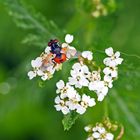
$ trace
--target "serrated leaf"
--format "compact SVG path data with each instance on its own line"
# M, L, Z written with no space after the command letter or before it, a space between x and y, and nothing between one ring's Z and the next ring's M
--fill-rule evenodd
M52 21L48 20L41 14L36 12L33 7L29 6L24 2L21 0L5 0L3 3L6 5L9 15L13 17L13 19L18 27L19 27L25 30L28 30L29 34L29 36L27 35L29 38L28 40L27 37L24 41L24 43L34 44L36 45L43 46L45 41L55 37L60 38L61 38L61 33L63 36L63 31L61 30L59 30L58 26ZM41 38L43 39L40 39Z
M69 114L65 115L63 120L62 121L63 127L64 125L64 130L68 130L67 131L73 126L74 123L75 125L75 122L78 118L79 116L80 115L75 112L70 112Z

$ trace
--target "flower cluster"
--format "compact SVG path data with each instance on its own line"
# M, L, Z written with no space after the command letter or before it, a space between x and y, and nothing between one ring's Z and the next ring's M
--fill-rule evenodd
M108 12L107 7L100 1L102 0L93 0L94 7L94 11L92 12L92 16L96 18L100 17L101 16L107 16Z
M87 140L114 140L114 135L110 132L107 131L105 127L101 124L97 124L95 127L89 126L87 126L83 129L85 129L85 131L89 133Z
M63 114L67 114L71 111L75 111L74 110L78 113L81 114L85 113L85 112L88 106L89 107L93 107L96 103L95 104L95 100L94 98L90 98L90 96L88 96L85 94L84 93L81 97L80 94L74 89L75 88L68 84L67 82L66 86L63 80L59 80L61 81L57 82L56 87L57 85L57 94L59 94L55 99L55 103L56 103L55 107L57 111L62 111Z
M70 77L68 77L68 81L65 86L63 81L61 80L56 84L58 89L57 88L57 93L60 93L60 95L56 97L55 101L56 105L55 106L57 111L62 111L64 115L65 114L69 113L70 111L75 110L77 113L82 114L86 112L87 107L91 107L95 105L96 104L95 99L88 96L84 93L80 93L80 94L75 90L77 89L81 89L84 87L88 88L91 92L92 90L94 95L96 92L97 97L97 101L102 101L107 94L110 88L114 87L113 86L113 81L117 78L118 74L118 68L117 66L121 64L123 60L124 59L120 58L120 53L118 52L114 52L112 48L111 47L105 50L105 52L108 57L103 60L103 62L106 66L103 71L104 75L105 76L101 77L101 70L95 70L91 71L88 66L85 62L86 60L91 62L93 59L93 53L89 51L85 51L81 53L79 57L80 57L79 62L77 62L72 66L72 70L70 72Z
M40 76L42 80L46 80L51 78L52 77L53 77L54 72L60 70L62 67L62 63L71 58L75 56L77 52L75 48L71 46L70 47L70 43L72 43L74 37L72 35L68 34L65 37L65 43L59 44L58 40L54 39L55 40L50 40L50 41L44 52L38 57L36 59L31 61L31 65L33 69L34 70L29 71L28 73L29 79L32 79L37 76Z

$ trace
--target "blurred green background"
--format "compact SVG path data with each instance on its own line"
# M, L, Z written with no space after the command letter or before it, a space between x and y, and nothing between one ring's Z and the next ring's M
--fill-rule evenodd
M30 45L21 43L23 40L31 30L23 30L17 27L12 17L8 15L8 10L4 4L4 0L0 0L0 5L0 140L72 140L85 140L87 136L84 130L84 126L90 123L95 123L102 120L104 109L104 102L96 104L96 107L90 109L82 116L77 120L75 124L69 132L64 132L61 120L63 119L63 115L55 110L54 105L54 99L56 95L55 90L55 83L60 79L68 80L67 79L71 65L66 62L63 67L63 71L56 73L54 77L50 80L45 82L43 87L39 87L39 79L29 80L27 76L27 72L31 68L30 61L40 54L45 49L37 45ZM114 82L114 88L109 93L105 100L107 100L109 116L112 120L115 120L123 124L125 129L125 133L122 140L140 140L140 58L140 0L130 0L118 1L118 9L112 14L106 17L102 17L98 19L94 19L88 12L88 9L82 5L80 0L73 0L69 1L63 0L60 1L56 0L42 0L38 1L34 0L24 0L25 3L34 7L37 11L41 13L49 20L53 20L62 31L60 39L65 37L63 33L71 33L75 35L75 40L74 44L78 50L95 50L94 55L94 57L100 65L105 55L96 50L103 50L111 45L116 50L123 52L122 55L124 62L122 66L120 66L119 71L120 76L118 80ZM51 30L56 36L58 32L52 28ZM51 36L45 35L47 43ZM11 5L13 4L11 0Z

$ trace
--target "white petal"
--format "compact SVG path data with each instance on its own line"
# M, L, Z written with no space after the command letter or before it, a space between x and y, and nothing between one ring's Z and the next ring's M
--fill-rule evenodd
M85 65L84 64L81 68L84 73L89 73L89 68Z
M83 51L82 53L82 57L88 59L88 60L92 60L93 58L93 53L90 51Z
M105 128L103 127L99 127L98 132L99 130L100 135L101 134L105 133Z
M47 72L46 74L45 74L40 78L44 81L48 79L48 77Z
M77 107L77 108L76 112L80 114L84 114L86 110L86 108L85 108L80 105Z
M70 44L73 40L74 39L73 35L67 34L65 37L65 39L66 43Z
M111 72L109 67L105 67L107 68L104 68L103 73L106 75L110 74L110 72Z
M65 93L61 93L60 95L61 99L65 99L67 96L67 94Z
M77 80L75 78L71 77L67 78L69 79L69 84L72 85L76 85L77 84Z
M67 58L70 58L75 56L77 52L75 48L73 47L71 47L69 46L66 54Z
M104 96L107 95L108 91L108 87L104 86L101 91L101 92Z
M110 133L107 133L106 135L106 139L109 140L113 140L114 139L114 135Z
M98 139L100 136L101 135L97 132L95 132L91 135L95 138Z
M57 88L59 89L63 89L65 85L63 80L60 80L60 81L56 83Z
M62 106L58 104L58 105L53 106L55 107L57 111L60 111L62 108Z
M104 59L103 62L106 66L110 66L109 65L111 61L111 58L108 57Z
M75 105L72 101L68 101L67 103L67 107L68 106L70 110L75 110L76 108L76 103Z
M105 49L105 53L109 56L112 56L114 54L113 49L112 47Z
M118 50L115 54L115 57L118 58L120 57L120 52Z
M91 107L95 106L96 102L95 104L95 100L96 99L92 98L88 101L89 107Z
M70 112L68 108L69 107L64 106L63 108L62 106L62 111L64 115L68 114Z
M85 94L83 94L82 97L82 101L86 102L87 103L89 101L90 97Z
M75 63L72 67L72 69L77 70L81 69L81 64L79 63Z
M36 73L33 71L29 71L28 74L27 74L30 80L34 78L35 76L36 78Z
M88 88L90 88L88 89L92 91L96 90L96 85L95 87L94 82L90 82Z
M111 72L111 76L115 78L116 77L118 76L118 72L119 71L115 70Z
M37 70L37 74L40 76L42 76L44 74L43 71L39 70Z
M120 65L121 63L122 65L123 59L124 58L119 58L115 59L115 62Z
M31 64L33 68L39 68L42 64L42 58L41 57L37 57L36 59L31 61Z
M104 95L103 94L99 94L98 97L97 101L98 100L99 101L103 101L104 97Z
M81 79L79 81L80 85L84 86L88 86L89 82L85 77L81 77Z
M58 104L62 101L61 100L59 96L58 95L55 99L55 103Z
M112 81L112 77L108 75L105 75L104 77L104 81L109 82L111 82Z
M45 49L45 53L48 54L50 53L51 48L50 47L46 47Z
M62 48L67 48L69 45L66 43L64 43L60 46L62 46Z

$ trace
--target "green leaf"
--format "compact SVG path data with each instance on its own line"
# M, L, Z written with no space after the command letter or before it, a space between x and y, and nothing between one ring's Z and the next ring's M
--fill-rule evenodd
M48 39L52 38L56 38L56 37L60 39L63 35L63 31L61 30L59 30L58 26L52 21L48 20L41 14L35 11L33 7L29 6L27 6L27 4L21 0L5 0L3 3L6 5L9 15L13 17L13 19L17 26L23 29L28 31L29 35L25 38L23 42L35 45L43 46L44 44L44 42L48 41Z
M75 125L75 122L78 118L79 116L80 115L75 112L72 112L64 116L64 119L62 121L63 127L64 125L64 130L68 130L67 131L71 128L74 123Z

